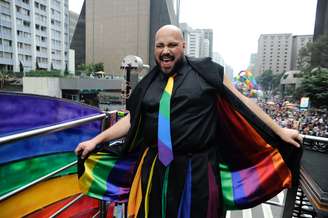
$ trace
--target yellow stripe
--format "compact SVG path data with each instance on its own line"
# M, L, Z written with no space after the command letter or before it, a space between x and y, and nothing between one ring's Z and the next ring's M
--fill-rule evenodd
M12 218L25 216L35 211L53 203L70 196L80 193L77 175L71 175L63 176L51 179L37 184L11 197L0 202L0 217L8 217Z
M169 93L170 94L172 94L173 87L174 77L172 76L170 77L169 78L167 84L165 88L165 91Z
M151 169L149 176L147 187L146 193L145 196L145 218L148 218L149 208L149 195L152 183L152 180L154 168L157 157L157 154L154 159L152 164Z
M149 149L147 147L143 154L141 160L139 164L135 175L133 181L130 191L128 202L128 217L137 217L141 203L142 199L142 195L141 178L141 172L144 159Z
M101 155L98 155L94 154L96 155L91 155L86 159L84 164L85 170L83 174L79 179L79 185L82 192L86 194L89 190L92 184L93 179L94 180L92 171L97 163L101 157Z

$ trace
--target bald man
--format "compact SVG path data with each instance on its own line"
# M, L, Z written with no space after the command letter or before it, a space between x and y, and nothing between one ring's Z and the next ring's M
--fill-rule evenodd
M249 148L253 152L269 156L274 153L274 160L279 159L279 168L285 170L279 181L270 193L259 198L265 200L291 184L291 175L283 160L269 144L289 144L299 148L300 136L296 130L284 129L279 126L252 101L240 94L223 74L223 68L213 62L208 58L202 59L194 59L184 56L184 50L186 45L181 31L178 27L171 25L165 25L158 30L156 34L154 52L157 65L137 86L131 95L127 104L127 108L130 113L110 128L93 138L78 145L75 152L84 159L97 145L103 142L126 136L126 143L121 150L121 156L130 152L135 152L139 153L138 163L129 198L128 209L128 217L223 217L224 208L223 203L227 197L221 192L221 182L219 165L223 160L229 162L227 156L236 156L229 150L230 146L254 145L257 149ZM250 125L254 124L258 127L248 133L254 135L244 137L243 125ZM269 127L270 134L262 133L258 126ZM253 197L253 202L245 206L253 206L259 203L257 197ZM170 100L165 103L162 97L164 91ZM231 134L241 134L239 142L235 136ZM163 115L161 111L165 106L167 114ZM230 163L238 166L238 159ZM162 116L169 118L167 122L163 120ZM273 139L268 139L268 135L273 135ZM256 161L262 159L257 154ZM246 121L238 117L243 115ZM236 114L234 110L241 110ZM162 148L162 144L168 147ZM235 106L225 106L231 104Z

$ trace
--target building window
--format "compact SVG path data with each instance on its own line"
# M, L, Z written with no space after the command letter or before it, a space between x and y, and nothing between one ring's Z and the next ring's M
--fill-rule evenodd
M27 27L30 27L30 22L28 21L23 20L23 25Z

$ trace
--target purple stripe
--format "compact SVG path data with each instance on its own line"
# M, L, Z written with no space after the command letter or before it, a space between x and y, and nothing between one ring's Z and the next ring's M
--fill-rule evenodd
M253 167L240 171L240 176L244 182L244 192L248 199L258 191L258 188L260 188L260 178L257 170L255 165L254 167Z
M208 194L208 205L207 214L207 218L210 218L219 217L218 214L218 210L219 200L218 198L219 194L217 185L215 181L215 178L212 167L210 163L208 163L208 183L209 187Z
M172 148L168 147L164 144L162 142L159 138L158 140L158 150L159 158L164 165L167 166L169 162L173 160L173 155Z

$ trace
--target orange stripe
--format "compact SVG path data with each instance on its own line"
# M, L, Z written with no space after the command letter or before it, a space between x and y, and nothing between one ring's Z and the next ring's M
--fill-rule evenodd
M276 153L272 158L273 162L273 163L275 167L277 172L280 177L281 178L283 187L287 188L291 188L292 182L292 176L291 172L287 166L286 165L281 155L277 150Z
M0 209L1 217L22 217L27 215L37 210L67 197L80 193L77 175L70 175L58 177L39 183L7 199L0 202Z
M140 162L131 187L128 202L128 217L130 218L137 217L139 209L141 204L142 198L141 176L142 167L144 160L145 157L149 149L148 147L144 152L142 158Z

